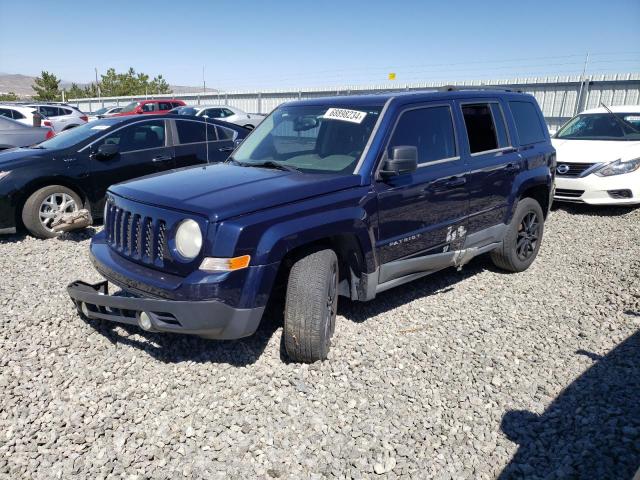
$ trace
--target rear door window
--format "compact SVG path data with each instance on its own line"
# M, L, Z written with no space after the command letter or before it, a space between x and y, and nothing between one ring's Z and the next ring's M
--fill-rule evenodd
M180 144L197 143L205 141L205 125L201 122L176 120L176 126Z
M9 109L0 108L0 116L6 117L9 118L13 118L13 111Z
M220 140L234 140L237 135L237 133L233 130L229 128L223 127L218 125L216 127L218 134L219 141Z
M462 109L467 135L470 153L473 154L490 151L498 149L498 139L492 111L489 103L478 103L476 104L463 104Z
M147 103L142 105L142 111L145 112L149 112L156 111L157 109L157 104L155 103Z
M402 113L388 146L387 155L391 156L393 147L400 146L415 146L418 151L418 162L420 166L440 160L453 158L457 156L456 140L451 109L448 105L412 109Z
M169 102L159 102L158 105L158 107L160 111L164 111L171 110L173 107L171 103Z
M524 101L509 101L509 105L515 122L520 144L525 145L542 142L546 140L546 136L544 130L537 108L533 103Z

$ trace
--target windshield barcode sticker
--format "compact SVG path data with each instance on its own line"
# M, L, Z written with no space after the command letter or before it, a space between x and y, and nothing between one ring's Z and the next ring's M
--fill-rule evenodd
M328 119L332 119L345 121L359 124L363 121L367 114L366 112L339 108L329 108L322 118Z
M630 115L624 117L624 120L630 122L636 122L640 121L640 116Z

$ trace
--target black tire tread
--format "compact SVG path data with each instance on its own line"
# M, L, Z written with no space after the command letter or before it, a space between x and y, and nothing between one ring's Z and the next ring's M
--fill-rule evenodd
M490 257L495 266L503 270L510 272L520 272L526 270L537 256L537 251L533 258L525 267L517 258L513 246L516 239L518 226L523 212L532 209L536 210L540 223L540 232L539 245L542 241L544 228L544 220L542 208L538 202L534 199L526 196L519 201L504 239L500 247L490 252Z
M293 361L312 362L326 359L328 352L328 339L323 338L324 334L324 326L323 322L326 296L327 280L333 263L337 263L337 257L334 251L330 249L316 251L300 259L292 266L289 276L285 304L284 327L283 333L286 352Z

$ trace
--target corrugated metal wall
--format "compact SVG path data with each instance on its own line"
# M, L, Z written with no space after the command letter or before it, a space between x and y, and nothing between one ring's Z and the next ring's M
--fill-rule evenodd
M453 84L462 87L494 86L520 90L533 94L540 105L550 128L554 130L576 113L585 109L596 107L602 102L608 105L640 104L640 74L622 74L600 75L584 78L577 76L528 78L492 81L473 81L457 82ZM87 99L72 99L68 102L75 104L83 111L90 112L103 106L124 105L132 101L148 98L180 98L188 104L213 104L230 105L252 113L268 113L282 103L299 99L350 94L434 89L451 84L444 82L426 82L402 85L389 83L381 85L359 86L348 86L337 88L330 88L253 92L230 92L129 97L111 97Z

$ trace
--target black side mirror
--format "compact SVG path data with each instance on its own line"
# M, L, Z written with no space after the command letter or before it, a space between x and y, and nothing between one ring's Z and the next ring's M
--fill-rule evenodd
M391 158L385 161L380 172L381 177L386 178L394 176L413 172L417 170L418 162L418 157L417 148L414 146L397 146L392 149Z
M119 149L118 145L114 144L101 144L94 156L97 160L104 160L112 158L119 153Z

